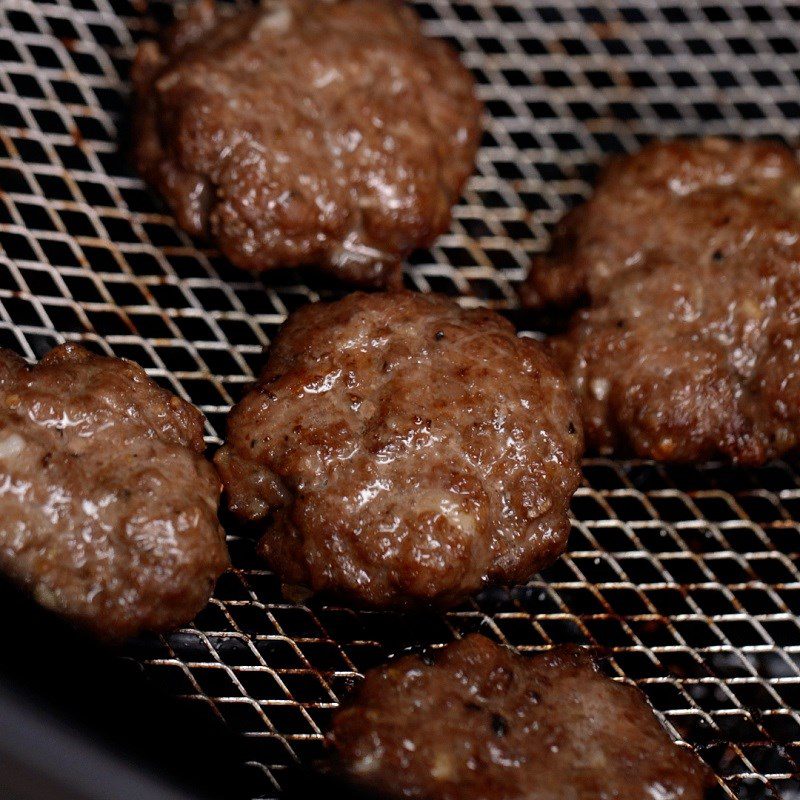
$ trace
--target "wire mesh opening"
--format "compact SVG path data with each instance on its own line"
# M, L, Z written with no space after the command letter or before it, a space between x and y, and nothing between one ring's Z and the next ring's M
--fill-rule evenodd
M747 471L716 464L679 468L646 462L589 459L573 507L574 521L568 554L524 589L487 594L449 613L410 618L316 603L295 606L282 601L277 581L254 556L253 541L230 535L234 570L221 580L213 600L191 626L170 636L145 638L129 646L129 656L158 683L198 704L242 734L242 760L248 762L252 797L273 797L290 763L318 756L329 713L363 671L408 645L440 643L476 629L527 652L558 642L588 643L606 658L609 672L637 682L677 736L694 744L720 777L720 794L738 798L800 798L800 571L800 480L794 464L782 462ZM219 441L226 411L252 379L269 339L288 312L308 301L343 292L342 287L310 271L284 271L258 278L232 268L213 251L196 247L131 170L117 143L126 126L127 74L135 44L170 16L169 4L140 0L8 0L0 6L0 343L34 359L60 340L80 340L96 350L134 359L165 385L207 413L209 442ZM404 277L409 288L457 295L465 305L489 304L530 330L541 323L516 307L514 287L523 278L532 254L546 247L549 226L587 192L598 163L608 153L634 149L653 135L715 133L795 139L800 117L800 7L792 3L611 2L431 0L414 3L431 34L451 41L475 75L486 110L478 167L455 211L451 232L411 258Z

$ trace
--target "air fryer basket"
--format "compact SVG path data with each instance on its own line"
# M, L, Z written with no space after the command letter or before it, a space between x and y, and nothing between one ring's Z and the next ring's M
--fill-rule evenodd
M800 747L800 571L800 478L792 462L745 470L719 465L681 467L594 458L585 461L585 480L574 501L574 525L568 554L522 590L488 594L451 612L407 618L323 604L293 605L281 599L277 580L255 558L251 539L229 535L234 569L221 580L214 599L193 625L167 637L144 638L127 652L158 683L202 706L241 733L253 797L273 797L294 761L317 756L329 713L366 668L415 643L437 644L478 629L527 653L566 640L590 645L606 658L611 674L635 680L677 736L695 745L721 778L721 793L731 797L798 798ZM182 234L156 197L135 177L118 145L126 130L127 74L135 43L169 17L169 5L136 0L5 0L0 13L0 343L34 359L65 338L132 360L208 414L211 445L223 434L225 413L255 374L270 338L288 312L307 301L342 293L342 287L309 271L272 273L260 279L235 269ZM485 107L485 133L476 171L456 211L452 228L432 249L414 254L405 274L408 287L457 295L465 305L486 304L505 312L524 329L538 323L517 308L514 287L523 278L531 255L546 247L548 227L588 191L597 164L608 153L634 149L648 137L706 133L780 137L792 143L800 123L800 7L794 3L581 2L524 0L416 3L430 34L451 40L475 75Z

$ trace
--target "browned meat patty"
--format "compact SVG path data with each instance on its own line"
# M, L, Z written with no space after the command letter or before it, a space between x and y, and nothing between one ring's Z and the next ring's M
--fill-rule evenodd
M345 279L368 285L399 285L401 259L414 248L428 244L449 226L451 209L472 169L480 131L480 111L470 74L445 44L423 37L417 16L397 0L273 0L243 11L200 0L168 34L162 48L149 41L140 47L132 74L136 96L134 152L139 171L167 198L184 230L212 239L237 266L258 270L313 263Z
M567 335L552 342L552 352L566 369L581 404L588 445L607 453L612 451L665 460L690 461L721 457L753 465L796 449L800 432L800 166L790 150L771 143L734 144L718 139L651 144L636 155L608 165L591 200L568 215L555 232L552 253L535 261L522 297L529 305L570 304L583 297L590 305L576 314Z
M153 383L139 366L119 359L98 357L75 345L63 345L50 352L33 368L12 352L0 349L0 569L28 589L40 602L103 637L118 640L144 630L166 630L189 620L207 603L216 579L228 565L227 547L216 515L220 486L211 464L203 456L203 417L197 409Z
M328 740L331 771L385 797L419 800L637 800L701 800L713 776L693 752L674 744L637 688L603 677L585 651L575 647L559 647L532 657L521 657L477 634L444 647L433 659L407 656L388 666L371 670L353 696L334 715Z
M215 457L233 513L265 530L259 550L285 582L328 591L372 607L455 603L488 583L524 581L563 552L569 531L568 505L578 482L582 440L576 406L562 375L535 341L518 338L509 322L487 310L464 310L444 297L407 293L353 294L336 303L308 305L293 314L281 329L257 384L230 413L227 442Z

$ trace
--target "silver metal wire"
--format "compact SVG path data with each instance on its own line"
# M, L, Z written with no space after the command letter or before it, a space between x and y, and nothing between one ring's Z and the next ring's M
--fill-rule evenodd
M721 792L730 797L800 798L800 571L800 480L794 464L780 462L752 471L717 465L670 467L647 462L589 459L574 505L574 526L568 554L524 589L491 593L449 613L411 619L320 604L292 605L282 600L276 579L257 562L249 539L230 535L234 570L222 579L212 602L191 626L167 638L142 639L128 653L157 682L203 706L243 735L242 758L251 766L252 797L272 797L289 764L317 756L330 710L365 669L406 646L442 643L476 628L525 652L565 640L592 645L607 658L610 673L636 681L677 737L695 745L720 776ZM226 412L258 369L263 348L288 312L303 303L343 291L311 271L274 273L259 279L231 268L211 250L197 248L132 172L118 144L125 131L126 77L135 43L168 17L169 4L130 0L4 0L0 13L0 343L34 359L62 339L85 341L98 350L134 359L169 388L200 406L207 415L209 442L219 441ZM597 2L518 0L415 3L432 35L451 39L475 74L486 106L484 140L475 174L457 208L451 231L429 250L414 254L405 276L409 287L458 295L465 305L484 303L500 309L525 329L539 324L517 308L514 290L534 253L546 247L548 227L574 202L586 195L597 164L606 153L634 149L649 136L709 133L795 138L800 117L800 7L795 3Z

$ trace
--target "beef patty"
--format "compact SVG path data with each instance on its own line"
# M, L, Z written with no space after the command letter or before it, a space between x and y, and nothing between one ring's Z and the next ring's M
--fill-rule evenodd
M328 741L330 770L383 797L419 800L519 799L532 800L644 800L702 800L712 775L694 753L673 743L636 687L613 681L600 673L586 651L575 647L559 647L532 657L519 656L476 633L437 652L434 659L412 655L368 672L363 683L334 715Z
M139 48L132 75L136 95L134 153L139 170L166 198L185 231L212 239L235 265L257 271L312 262L345 279L368 285L397 285L400 279L400 260L414 248L429 243L449 226L450 211L471 171L480 133L480 111L470 74L445 44L424 37L415 13L397 0L273 0L243 11L201 0L169 31L162 46L147 41Z
M28 589L42 603L105 638L120 639L144 630L166 630L189 620L207 603L216 579L228 565L227 548L216 515L220 486L211 464L203 457L203 417L197 409L153 383L139 366L119 359L98 357L75 345L63 345L50 352L33 368L12 352L0 349L0 569Z
M568 333L552 342L552 352L565 368L582 406L587 443L603 452L617 452L665 460L690 461L721 457L753 465L797 448L800 425L800 169L792 152L776 143L737 143L712 139L651 144L635 155L609 164L590 200L567 216L555 232L551 253L535 261L521 296L530 305L589 303L575 314Z
M464 310L447 298L402 292L370 295L355 293L336 303L309 305L292 314L278 334L258 383L231 412L226 443L215 457L233 513L265 530L259 550L285 582L328 591L372 607L454 603L489 583L523 581L555 559L565 547L569 529L568 504L580 478L581 435L576 405L561 373L534 340L518 338L508 321L488 310Z

